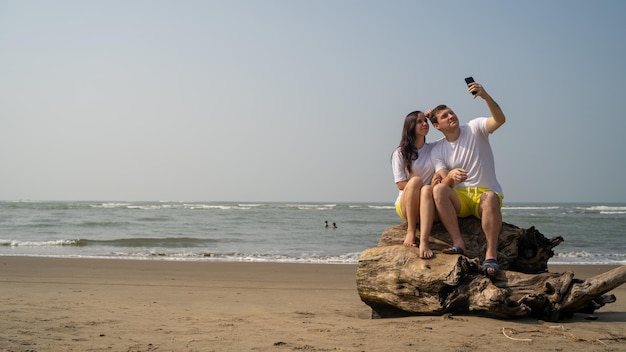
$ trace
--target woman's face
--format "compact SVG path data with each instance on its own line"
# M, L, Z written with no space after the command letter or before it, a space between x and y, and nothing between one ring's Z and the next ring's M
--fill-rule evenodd
M424 114L423 113L419 113L417 118L416 121L416 136L418 137L422 137L427 135L429 131L429 127L428 120Z

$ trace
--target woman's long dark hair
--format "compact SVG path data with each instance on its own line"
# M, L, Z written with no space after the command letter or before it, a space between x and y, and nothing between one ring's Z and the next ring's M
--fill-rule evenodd
M412 172L411 167L413 161L419 158L418 151L415 147L416 137L416 131L418 115L424 112L419 111L415 111L408 114L405 118L401 139L399 147L405 165L409 174L413 173Z

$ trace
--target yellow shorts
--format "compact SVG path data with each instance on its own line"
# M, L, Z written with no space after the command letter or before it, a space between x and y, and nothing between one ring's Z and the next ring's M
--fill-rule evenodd
M483 193L491 190L488 189L476 187L471 187L467 188L455 189L456 192L460 200L461 205L461 209L457 217L466 217L472 215L480 219L479 209L480 199ZM498 195L500 202L500 208L502 205L503 195L497 192L493 192Z
M401 207L401 202L399 201L397 201L395 207L396 212L400 218L404 220L405 221L407 221L406 217L403 215Z

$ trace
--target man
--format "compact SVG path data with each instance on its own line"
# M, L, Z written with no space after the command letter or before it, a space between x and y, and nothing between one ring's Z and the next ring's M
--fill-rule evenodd
M498 239L502 224L501 208L503 195L501 187L496 178L494 156L487 137L505 123L506 117L499 106L478 82L468 84L468 91L484 100L492 116L487 118L477 118L464 125L460 124L457 116L448 106L440 105L429 112L429 117L434 127L443 133L445 137L432 149L431 156L437 175L437 183L433 189L433 196L440 219L453 240L453 246L442 252L449 254L464 254L465 245L460 232L457 217L465 217L473 215L480 219L486 238L487 247L482 269L488 276L494 276L498 270L497 253Z

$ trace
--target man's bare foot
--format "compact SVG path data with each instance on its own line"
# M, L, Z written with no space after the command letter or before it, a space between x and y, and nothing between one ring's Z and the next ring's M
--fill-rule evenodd
M429 259L433 257L433 253L429 248L429 247L425 245L421 245L423 246L420 246L420 258L425 259Z
M403 245L406 246L410 246L415 247L417 246L415 242L416 237L415 234L407 233Z

